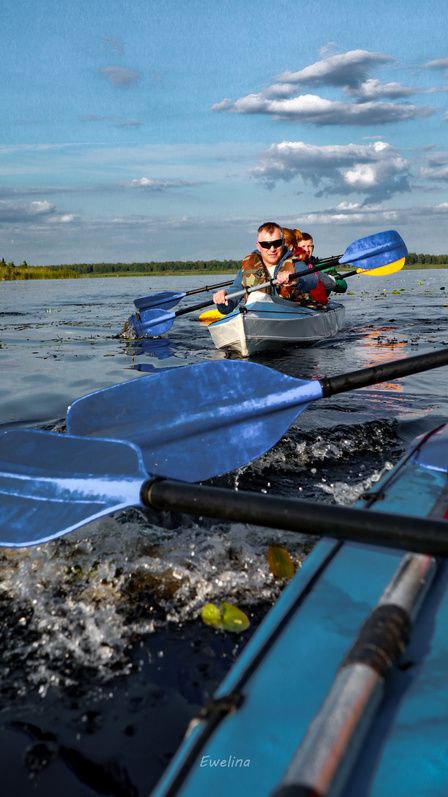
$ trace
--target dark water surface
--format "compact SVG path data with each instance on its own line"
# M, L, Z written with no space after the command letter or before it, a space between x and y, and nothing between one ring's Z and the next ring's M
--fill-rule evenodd
M216 686L281 588L270 574L265 557L268 544L279 540L300 564L313 542L298 536L242 525L201 521L169 513L151 514L132 509L93 523L59 541L28 550L0 550L0 749L3 795L85 797L89 795L146 796L179 744L190 718ZM139 344L118 337L135 298L154 290L187 290L211 280L200 277L41 281L0 283L0 431L17 426L61 428L68 403L90 391L165 368L225 357L213 349L207 328L197 323L196 315L179 318L166 337ZM314 403L275 447L253 464L214 481L226 486L328 502L350 503L395 463L412 438L447 418L448 368L444 368ZM319 378L448 346L448 271L409 271L389 277L353 277L344 301L348 326L337 337L315 348L287 350L280 358L266 355L258 361L296 377ZM202 625L197 612L209 600L234 602L251 616L252 628L240 636L217 633Z

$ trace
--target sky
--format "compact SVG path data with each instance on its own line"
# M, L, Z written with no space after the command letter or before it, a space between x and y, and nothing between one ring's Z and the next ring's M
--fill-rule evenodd
M383 230L398 229L410 251L448 253L448 44L445 0L343 0L163 0L2 0L0 11L1 48L0 71L0 258L37 265L82 262L120 262L241 258L253 248L259 223L271 220L312 233L320 257L342 252L353 240Z

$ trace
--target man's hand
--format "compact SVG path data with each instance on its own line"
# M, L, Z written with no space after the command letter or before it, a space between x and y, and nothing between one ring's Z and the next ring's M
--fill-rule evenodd
M279 285L283 285L289 281L290 273L286 271L282 270L280 270L276 278L276 280Z
M223 304L227 306L228 304L227 294L225 290L221 289L213 294L213 302L216 304Z

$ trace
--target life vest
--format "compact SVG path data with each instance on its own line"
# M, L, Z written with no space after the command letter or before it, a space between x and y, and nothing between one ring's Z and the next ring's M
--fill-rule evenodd
M253 251L242 260L242 282L243 288L252 288L265 282L269 281L271 277L258 251ZM272 295L274 291L271 285L260 289L261 292Z
M273 278L265 265L259 252L254 250L242 260L242 284L243 288L251 288L266 282ZM274 273L274 277L277 275L278 271L290 256L290 251L285 248L281 258L275 267ZM276 290L270 285L259 289L262 292L272 296Z

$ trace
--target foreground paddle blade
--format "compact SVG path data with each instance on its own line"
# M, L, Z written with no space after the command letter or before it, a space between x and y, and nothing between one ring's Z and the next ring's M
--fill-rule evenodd
M144 297L141 297L134 300L134 304L138 311L159 306L165 309L169 309L175 305L188 294L184 292L165 291Z
M389 230L359 239L348 246L344 253L339 259L339 263L343 264L347 263L356 265L357 268L365 270L372 270L400 260L406 257L407 253L406 245L400 235L394 230Z
M142 451L144 462L148 472L189 482L201 481L233 470L249 463L274 445L311 401L323 395L319 381L309 382L284 375L258 364L238 361L204 362L137 379L93 393L74 402L67 411L67 427L70 433L122 439L136 443Z
M0 546L20 546L37 544L51 540L88 522L118 509L138 504L142 482L147 478L140 452L131 444L121 442L79 438L47 432L14 430L0 434Z
M401 259L384 266L370 270L357 269L358 273L365 274L371 276L381 276L393 274L403 269L405 262L405 257L401 258Z

